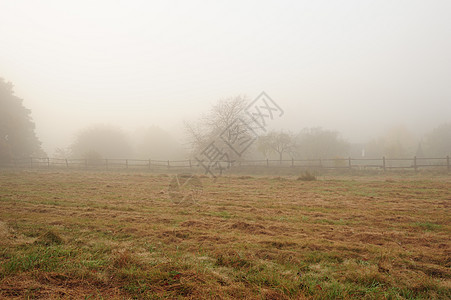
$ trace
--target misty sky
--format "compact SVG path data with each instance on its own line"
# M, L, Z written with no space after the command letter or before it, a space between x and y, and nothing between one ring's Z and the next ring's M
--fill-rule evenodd
M403 124L419 136L451 118L451 0L361 1L64 1L0 0L0 77L14 83L16 95L24 99L24 105L30 109L45 150L51 155L56 147L68 146L78 130L94 123L116 124L128 131L154 124L179 135L183 119L190 120L209 109L220 98L243 94L252 99L265 90L285 111L284 117L273 125L275 129L282 128L298 131L304 127L319 126L340 131L350 142L362 142L382 134L391 126Z

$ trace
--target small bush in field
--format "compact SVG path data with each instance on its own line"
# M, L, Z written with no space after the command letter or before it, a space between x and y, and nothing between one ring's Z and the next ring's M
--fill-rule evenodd
M306 181L316 181L317 179L316 175L315 175L312 173L308 171L305 171L302 175L297 178L297 180Z
M37 239L36 243L48 246L53 245L58 245L63 244L63 242L62 238L55 233L51 231L47 231L46 233L42 235Z

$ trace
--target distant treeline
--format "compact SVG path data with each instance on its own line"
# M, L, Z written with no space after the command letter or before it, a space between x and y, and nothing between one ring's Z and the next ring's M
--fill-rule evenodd
M68 167L75 165L86 166L100 164L109 169L116 164L127 167L129 163L135 162L139 165L158 166L166 163L170 167L175 164L162 159L180 160L190 157L194 157L205 150L213 140L220 144L215 146L227 148L233 140L241 142L248 141L244 151L240 151L239 155L232 151L228 153L230 160L244 164L252 162L264 164L276 160L280 162L292 162L295 166L310 160L316 161L319 167L341 167L346 157L365 159L369 157L386 157L387 159L404 158L410 161L413 156L426 162L425 157L445 157L451 155L451 123L442 124L418 140L405 128L400 126L388 130L385 135L362 144L351 144L336 131L319 128L305 128L295 133L288 131L265 131L257 134L247 127L253 122L243 112L249 100L242 96L228 98L218 101L206 115L194 122L185 122L185 142L181 142L159 127L153 126L127 133L117 127L103 124L87 127L78 132L73 142L66 147L56 149L53 154L44 153L40 142L35 133L35 125L32 120L30 110L24 107L21 99L14 95L12 84L0 78L0 165L16 166L29 164L23 162L23 157L54 157L43 160L49 165L60 165ZM163 163L147 162L148 157L163 161ZM325 157L336 159L331 160L332 164L324 165L327 160L320 160ZM240 129L236 125L238 119L244 124ZM107 160L113 156L122 160ZM35 159L37 164L41 164L42 159ZM239 137L233 136L237 132L241 133ZM29 159L31 168L34 160ZM380 160L378 166L384 166Z

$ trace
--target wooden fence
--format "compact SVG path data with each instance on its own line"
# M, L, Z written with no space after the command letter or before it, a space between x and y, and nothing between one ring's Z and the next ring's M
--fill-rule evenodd
M246 160L230 163L230 168L239 170L249 168L253 170L265 168L294 168L317 169L357 169L361 170L374 169L386 171L396 169L401 169L418 171L419 169L430 168L438 168L444 170L450 171L450 158L448 156L441 158L421 158L417 157L409 158L349 158L318 159L260 160ZM34 157L15 159L8 163L0 165L0 168L53 169L85 169L108 170L145 170L161 172L172 171L185 171L202 172L202 168L196 160L182 160L172 161L168 160L116 159L97 159L93 160L85 159L38 158ZM227 162L222 162L223 165L227 165Z

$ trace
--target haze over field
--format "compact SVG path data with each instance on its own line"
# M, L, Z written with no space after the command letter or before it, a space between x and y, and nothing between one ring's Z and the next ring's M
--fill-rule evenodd
M243 0L239 1L177 0L0 0L0 299L152 299L157 298L226 299L451 299L451 48L451 0Z
M438 1L229 1L220 3L209 1L4 1L0 1L0 77L15 84L15 94L24 100L24 106L31 109L37 132L45 151L51 155L57 147L66 147L72 142L77 131L94 123L112 124L132 133L139 129L155 125L171 132L177 138L182 138L183 120L192 120L208 110L218 99L246 94L251 100L264 90L285 110L284 117L270 125L275 129L298 131L305 127L319 126L338 131L351 142L364 142L379 136L394 125L404 125L418 138L440 124L451 121L451 2L447 0Z

